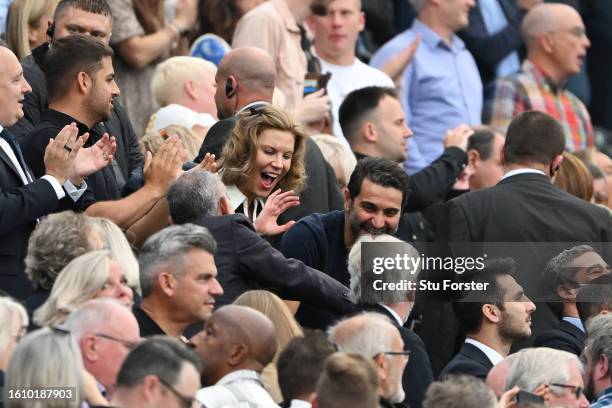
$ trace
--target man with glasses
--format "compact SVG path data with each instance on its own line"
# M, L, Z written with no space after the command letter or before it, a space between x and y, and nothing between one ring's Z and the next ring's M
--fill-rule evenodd
M581 364L577 356L567 352L544 347L523 349L519 352L509 372L505 389L508 390L518 386L521 390L536 394L543 398L545 406L577 408L589 408L589 403L583 393L584 385L581 373Z
M521 73L497 80L485 92L485 102L483 112L483 121L497 128L506 129L514 116L524 111L537 110L547 113L561 122L566 134L566 149L570 151L578 150L594 144L593 130L589 114L583 103L564 87L568 77L579 73L590 42L586 35L583 21L575 9L565 4L541 4L532 8L523 20L522 33L527 49L527 58L523 64Z
M512 344L516 341L528 339L531 335L531 314L535 311L536 307L525 294L522 287L512 278L516 273L515 261L509 258L503 259L490 259L482 271L461 277L466 282L480 283L485 290L467 290L452 306L466 338L459 352L440 373L440 378L444 379L447 375L471 375L485 380L490 369L509 354Z
M585 363L584 375L585 385L585 395L593 401L592 408L612 408L612 315L608 314L603 314L594 317L587 325L589 336L583 356Z
M337 345L339 351L350 353L357 353L372 359L379 376L379 394L381 407L393 407L405 400L405 394L402 382L402 376L411 352L404 349L404 342L399 332L389 319L379 313L364 313L341 321L329 329L329 341Z
M65 324L65 328L73 334L80 348L84 367L96 380L103 396L107 399L113 396L119 370L129 351L137 345L140 340L139 325L130 310L114 299L104 298L88 301L70 314Z
M153 336L138 344L127 356L117 376L117 390L111 402L112 407L125 408L151 408L155 407L174 408L191 408L200 406L194 398L196 392L200 385L200 373L202 365L197 356L180 342L165 336Z

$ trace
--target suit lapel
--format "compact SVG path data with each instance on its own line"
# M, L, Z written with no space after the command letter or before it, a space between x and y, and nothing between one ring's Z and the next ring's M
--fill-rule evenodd
M23 185L23 182L18 170L15 166L13 162L11 160L8 154L6 153L4 145L0 145L0 158L7 164L10 169L12 169L16 176Z
M462 347L461 352L463 354L467 357L473 360L478 362L490 370L493 366L492 362L489 359L484 352L483 352L477 347L473 345L468 343L464 343Z

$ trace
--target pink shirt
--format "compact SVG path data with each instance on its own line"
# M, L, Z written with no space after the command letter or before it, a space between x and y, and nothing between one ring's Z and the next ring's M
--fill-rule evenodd
M255 46L266 50L275 61L277 74L276 85L282 92L286 100L285 108L290 109L296 106L303 97L304 80L307 70L307 59L301 47L301 38L298 26L285 1L286 0L269 0L252 9L239 20L233 38L232 48Z

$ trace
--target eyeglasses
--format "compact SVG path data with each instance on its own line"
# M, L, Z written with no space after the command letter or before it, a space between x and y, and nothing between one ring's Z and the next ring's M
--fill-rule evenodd
M568 29L564 29L552 31L550 31L550 33L561 32L565 32L570 34L575 37L580 38L586 37L587 36L585 28L581 27L575 27Z
M203 406L194 398L185 396L178 392L175 388L162 378L158 377L159 381L178 398L182 407L185 408L190 408L194 407L198 408Z
M118 342L125 346L126 348L130 350L134 348L135 348L138 343L139 342L134 342L122 339L117 338L106 334L100 333L95 333L92 335L99 337L107 339L113 341Z
M403 351L396 351L398 352L392 351L386 351L378 353L375 357L381 354L393 356L402 356L406 358L408 360L411 353L411 350L405 350Z
M564 388L573 389L575 394L575 398L578 399L580 398L583 392L583 387L579 386L565 384L555 383L550 383L549 386L554 386Z

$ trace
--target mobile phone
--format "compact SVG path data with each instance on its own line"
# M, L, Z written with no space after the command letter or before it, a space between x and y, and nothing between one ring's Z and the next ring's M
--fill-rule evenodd
M315 92L321 89L326 89L328 83L330 79L332 74L328 72L324 74L314 73L307 73L304 84L304 96Z
M526 391L520 390L516 396L516 401L519 402L531 402L542 403L544 402L544 398L535 394Z

